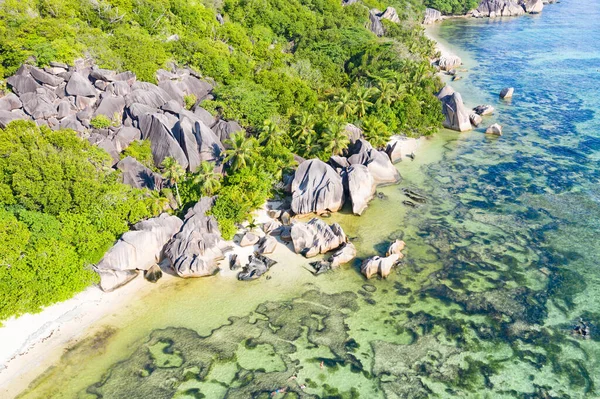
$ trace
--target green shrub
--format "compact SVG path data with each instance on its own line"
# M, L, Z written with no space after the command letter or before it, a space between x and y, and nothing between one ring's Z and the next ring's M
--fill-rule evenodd
M197 97L193 94L189 94L184 96L185 109L189 110L195 105L197 101Z
M153 170L157 170L154 164L152 151L151 148L151 142L148 140L135 140L122 152L121 157L122 159L128 156L132 157L145 166Z
M97 129L101 129L110 127L112 125L112 121L109 118L102 114L99 114L91 119L90 124L90 126Z
M53 131L46 127L38 127L33 122L15 121L0 132L0 192L2 203L0 207L0 239L3 243L0 252L0 320L27 312L37 312L43 306L67 299L98 280L90 265L98 262L106 251L122 233L129 229L130 224L153 215L148 208L145 192L117 182L117 172L110 168L110 156L101 149L78 137L75 132L69 130Z

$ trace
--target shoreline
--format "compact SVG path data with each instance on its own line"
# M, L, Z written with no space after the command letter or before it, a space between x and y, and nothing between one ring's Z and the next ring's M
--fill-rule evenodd
M14 397L22 392L49 367L58 361L67 348L94 334L100 328L111 322L111 318L124 313L136 303L159 290L165 288L182 279L165 272L163 267L163 277L157 283L153 284L145 280L142 273L126 285L112 292L105 292L95 285L89 287L72 298L45 308L34 314L30 313L5 320L0 328L0 339L3 343L0 348L0 393L2 397ZM226 242L233 248L220 263L223 267L217 274L218 278L234 279L239 271L230 271L227 266L229 255L234 253L244 259L255 250L255 246L241 247L234 240ZM255 212L255 221L259 224L271 219L267 214L266 205ZM427 139L425 136L417 139L410 139L410 152L419 150ZM435 41L442 52L453 54L450 50L426 30L427 37ZM308 260L290 250L290 254L298 260L308 264ZM289 248L285 243L279 242L278 249Z

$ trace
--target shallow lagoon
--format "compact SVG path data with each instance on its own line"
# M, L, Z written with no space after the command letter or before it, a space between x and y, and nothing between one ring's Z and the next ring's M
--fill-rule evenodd
M406 179L400 185L381 188L387 199L375 199L361 218L339 213L328 220L340 222L363 257L383 253L390 241L401 237L407 244L405 262L386 280L364 281L356 264L315 278L282 247L276 257L283 260L270 271L271 279L245 283L226 278L174 281L164 285L122 314L116 314L88 338L66 352L59 364L42 375L22 397L133 398L267 398L274 389L288 386L288 393L276 397L383 398L457 397L579 398L600 396L600 188L600 115L600 39L597 35L600 3L565 0L545 8L543 15L492 21L450 20L431 33L452 44L466 61L466 78L453 84L470 106L488 102L497 108L494 116L484 118L484 126L497 121L505 127L502 138L487 138L480 130L468 133L443 132L425 144L414 162L407 160L397 166ZM418 209L404 207L401 187L415 187L430 199ZM592 338L585 340L571 332L580 317L592 326ZM516 93L511 102L500 102L496 94L505 86L514 86Z

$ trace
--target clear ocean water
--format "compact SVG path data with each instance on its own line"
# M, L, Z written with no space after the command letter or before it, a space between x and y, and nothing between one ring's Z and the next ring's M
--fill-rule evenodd
M407 242L406 258L387 280L363 280L357 263L315 278L298 262L285 262L286 252L278 254L280 261L270 272L272 278L246 283L218 277L180 281L165 286L98 328L94 335L67 350L58 364L40 376L22 396L30 398L583 398L600 398L600 1L565 0L546 7L542 15L507 19L447 21L430 32L461 54L465 63L464 79L452 83L469 105L491 104L497 109L476 131L464 133L443 131L424 145L414 161L406 160L397 166L405 178L401 184L380 189L387 197L375 200L361 218L339 213L328 220L339 221L358 247L360 258L383 253L392 239L401 238ZM427 196L428 202L415 209L404 206L403 187L412 187ZM484 128L495 121L504 126L504 135L496 139L483 134ZM502 87L515 87L515 98L504 102L497 97ZM590 327L588 339L573 332L580 319ZM271 395L276 389L285 387L288 392Z

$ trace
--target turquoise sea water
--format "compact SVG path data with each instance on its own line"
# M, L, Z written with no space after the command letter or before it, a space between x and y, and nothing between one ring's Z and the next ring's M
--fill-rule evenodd
M343 214L333 216L355 240L361 257L382 253L392 239L401 238L407 242L406 258L387 280L366 281L358 274L358 263L316 278L296 266L281 264L274 267L272 279L248 283L218 282L217 278L185 281L162 291L125 325L84 341L30 387L23 397L134 398L267 398L278 388L287 387L287 392L273 395L278 398L595 398L600 395L600 10L600 1L565 0L545 8L543 15L499 20L449 20L433 32L465 57L465 78L453 84L470 106L488 103L497 108L494 116L485 117L482 129L467 133L443 132L426 144L414 162L405 161L398 166L405 177L403 184L380 189L388 198L375 200L361 218ZM403 205L402 187L415 187L430 199L416 210ZM504 125L503 137L489 138L481 132L494 121ZM591 328L591 338L585 339L572 332L581 317ZM498 92L509 85L516 89L512 101L499 101Z

